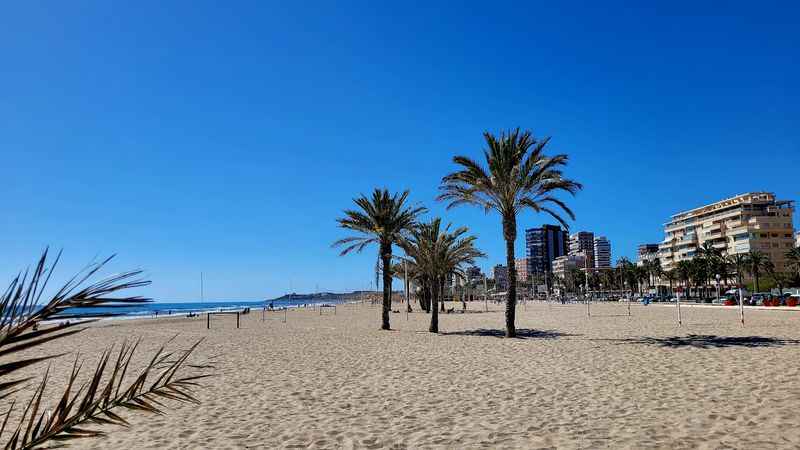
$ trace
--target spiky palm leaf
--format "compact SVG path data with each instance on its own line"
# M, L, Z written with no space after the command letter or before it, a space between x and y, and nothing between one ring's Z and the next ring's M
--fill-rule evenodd
M579 183L563 177L562 168L567 164L568 158L564 153L548 157L543 151L550 139L535 140L530 131L521 132L518 128L496 137L488 132L484 133L484 139L487 147L484 151L486 167L466 156L456 156L453 160L461 169L442 178L441 193L436 199L448 202L448 209L461 205L471 205L480 207L487 213L493 210L499 213L502 219L503 235L506 242L507 264L509 275L509 287L506 300L506 335L513 338L516 334L515 325L516 279L513 244L516 239L516 215L527 208L537 213L548 214L568 229L568 225L562 217L562 212L574 220L574 215L570 208L555 195L563 191L573 195L583 187Z
M187 365L186 360L198 344L185 351L165 353L163 346L147 366L124 390L125 374L136 347L123 344L107 382L101 390L111 350L104 352L90 380L75 389L81 366L77 357L67 384L56 406L51 410L43 410L44 394L49 382L50 367L45 373L18 419L17 425L6 441L6 449L32 448L47 442L103 435L103 431L86 428L87 424L114 424L127 426L128 422L114 411L120 409L132 409L156 413L160 413L162 404L157 398L169 398L176 401L197 402L191 391L198 380L209 375L205 374L178 376L177 372L185 366L208 370L209 365ZM4 380L23 368L60 356L55 354L38 357L15 357L20 351L39 347L49 342L81 332L86 328L79 326L95 321L79 314L80 309L91 307L120 307L143 303L150 300L139 296L113 297L114 292L147 285L149 281L139 279L140 270L124 272L84 286L111 258L88 266L67 282L42 306L39 301L60 258L60 252L51 265L47 265L48 253L45 249L34 271L16 276L0 299L0 357L12 359L0 365L0 400L17 392L22 384L33 378L28 377ZM0 431L1 439L12 416L17 416L15 400L4 415ZM85 319L51 326L42 326L43 321ZM147 384L148 376L156 371L161 371L154 382Z

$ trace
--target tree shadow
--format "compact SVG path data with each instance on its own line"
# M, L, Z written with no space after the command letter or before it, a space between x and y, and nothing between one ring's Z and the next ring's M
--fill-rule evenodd
M554 339L571 336L580 336L580 335L565 333L554 330L538 330L522 328L518 328L516 331L517 335L516 336L517 339ZM441 332L442 335L463 336L477 336L503 338L505 337L505 330L501 329L482 329L465 330L446 332Z
M783 339L759 336L731 336L699 335L692 334L685 336L676 336L659 338L653 337L646 337L626 339L605 339L620 344L630 344L653 345L668 348L683 348L687 347L703 349L737 347L753 348L762 347L776 347L788 345L800 345L800 340L794 339Z

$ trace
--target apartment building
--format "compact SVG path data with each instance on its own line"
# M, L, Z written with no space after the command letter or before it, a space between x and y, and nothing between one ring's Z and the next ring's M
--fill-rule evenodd
M542 227L536 228L526 229L525 233L526 241L526 250L528 275L541 274L550 271L553 260L568 253L568 234L557 225L543 225Z
M470 283L475 283L482 280L483 276L480 268L476 266L471 266L466 269L466 277Z
M552 271L553 275L559 278L565 278L568 272L573 268L584 269L587 263L585 254L570 255L566 255L555 258L552 263Z
M658 256L663 269L668 270L674 269L679 261L692 259L703 244L709 242L725 255L745 253L751 250L757 250L766 254L775 265L778 271L784 271L786 267L785 254L794 244L792 216L795 202L787 200L777 200L772 192L751 192L733 197L711 204L673 215L668 223L664 225L665 239L659 246Z
M659 244L655 243L656 244L639 244L637 251L637 265L642 266L645 262L652 261L658 259Z
M595 267L594 256L594 239L595 237L593 232L582 231L570 235L569 240L569 255L577 255L581 254L586 255L588 260L587 263L589 267Z
M522 282L528 282L528 262L527 258L521 258L519 259L515 259L515 266L517 277L517 281Z
M495 265L492 270L492 275L495 282L495 287L497 290L506 289L508 285L508 268L504 265Z
M594 269L611 269L611 242L604 236L594 237Z

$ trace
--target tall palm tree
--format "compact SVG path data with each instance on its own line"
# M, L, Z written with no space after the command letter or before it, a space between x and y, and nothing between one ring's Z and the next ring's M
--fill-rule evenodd
M486 148L484 152L487 169L471 158L457 155L453 160L461 169L443 178L438 200L449 202L448 209L463 204L478 206L488 213L493 210L501 215L503 235L505 241L509 284L506 299L506 337L515 337L516 273L514 247L517 235L517 214L526 209L548 214L568 229L568 225L562 217L562 212L574 220L573 211L555 195L563 191L575 195L582 187L579 183L563 177L562 168L567 165L568 157L564 153L548 157L543 151L550 138L536 140L529 131L516 130L502 133L499 138L488 132L484 133Z
M632 294L633 285L634 285L636 281L636 276L634 268L633 270L634 265L629 259L625 257L620 257L617 262L617 269L620 282L620 286L622 290L624 290L626 282Z
M431 320L429 331L438 333L438 311L437 304L444 290L445 281L451 276L462 279L466 278L464 266L474 264L476 258L486 256L473 245L477 237L466 235L468 231L466 227L460 227L450 232L451 224L442 227L441 219L437 217L430 222L420 224L411 231L409 236L401 241L400 245L409 259L415 263L421 283L428 285L427 290L432 293Z
M703 298L706 292L705 285L708 278L708 273L706 261L702 258L696 258L689 260L691 277L694 283L698 297Z
M678 262L675 270L677 278L683 282L687 290L686 295L687 300L690 293L691 284L690 286L690 281L692 277L693 269L691 263L687 260L683 260Z
M656 284L656 290L658 295L661 295L660 288L660 282L661 278L664 274L664 271L662 267L659 259L655 259L651 261L651 271L653 278L654 284Z
M741 287L743 284L743 274L747 271L748 261L746 254L738 253L740 254L734 254L728 255L727 260L727 265L731 268L733 272L736 277L737 286Z
M643 290L642 287L645 286L649 279L649 271L647 267L634 265L633 267L635 272L636 280L638 286L638 290L641 295Z
M381 329L390 330L389 313L391 309L392 275L391 267L392 251L392 246L398 244L403 235L411 230L416 223L418 216L428 210L422 206L407 206L406 201L409 194L408 190L401 193L390 194L387 189L375 189L370 199L363 195L353 200L360 210L344 210L345 217L336 219L340 227L360 233L360 235L347 237L334 242L333 247L345 246L339 255L345 255L353 251L360 252L371 244L377 244L379 248L379 257L382 263L383 271L383 293L382 322Z
M752 250L747 253L747 270L754 278L754 292L759 292L759 276L765 268L765 266L769 259L767 255L757 250Z
M795 247L787 252L785 256L787 261L787 267L797 272L798 275L800 275L800 247Z
M704 273L706 277L703 281L703 285L708 285L709 280L719 274L720 268L720 262L724 260L721 251L713 246L713 244L709 241L705 241L699 248L697 252L697 257L699 257L705 267Z
M675 281L676 277L676 272L673 268L673 270L664 270L663 273L664 278L666 278L669 284L669 289L670 295L674 294L673 293L673 282Z
M788 278L787 278L786 274L777 271L775 266L773 262L768 259L764 264L763 268L767 275L772 278L779 290L779 294L783 294L783 288Z

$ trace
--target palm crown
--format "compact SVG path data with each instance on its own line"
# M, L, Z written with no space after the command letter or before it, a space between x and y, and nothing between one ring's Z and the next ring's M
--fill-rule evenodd
M574 194L583 187L577 182L563 178L561 169L568 161L567 155L561 154L550 157L542 153L550 138L537 141L529 131L522 132L518 129L508 133L502 133L499 139L490 133L483 133L487 148L484 152L488 171L473 159L463 156L454 156L454 162L463 168L444 177L438 200L449 201L448 209L463 204L477 205L487 212L494 210L498 212L504 217L513 215L525 208L549 214L566 228L569 227L558 212L558 208L574 220L574 215L567 205L553 195L559 191L565 191Z
M333 247L344 246L340 254L345 255L353 251L360 252L370 244L389 245L397 243L402 235L412 229L419 215L427 210L423 207L410 207L405 204L409 194L407 190L401 193L390 194L388 190L375 189L370 199L363 195L353 201L361 210L344 210L345 217L336 219L340 227L361 233L361 235L347 237L334 242Z

